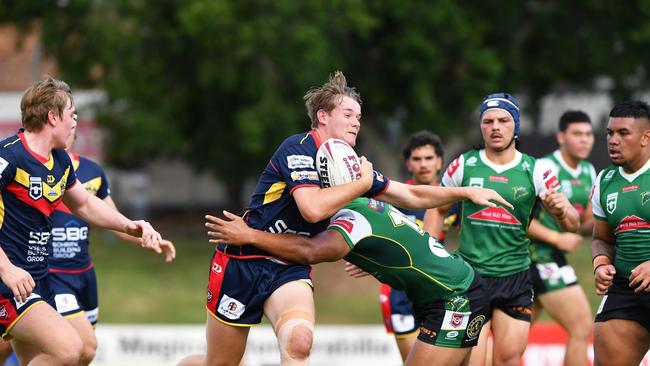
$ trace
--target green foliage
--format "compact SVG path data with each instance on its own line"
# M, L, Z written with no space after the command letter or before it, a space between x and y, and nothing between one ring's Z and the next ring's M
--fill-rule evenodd
M301 98L309 87L322 84L333 70L342 69L364 97L364 120L376 123L380 130L388 119L401 117L406 134L427 127L445 136L465 131L482 96L498 90L525 93L533 100L552 91L592 88L595 76L609 76L613 79L615 98L625 98L647 84L650 61L650 0L636 0L617 7L606 1L484 1L469 4L451 1L345 0L330 1L248 0L161 0L5 1L0 12L0 22L11 22L26 30L31 25L41 25L45 49L58 60L62 77L76 87L101 87L108 93L109 101L100 111L99 122L109 130L108 159L124 167L133 166L159 154L182 156L197 169L210 171L227 183L235 194L244 176L256 175L280 141L288 135L310 128Z

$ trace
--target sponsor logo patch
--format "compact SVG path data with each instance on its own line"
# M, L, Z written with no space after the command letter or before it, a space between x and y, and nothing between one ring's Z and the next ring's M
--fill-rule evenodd
M649 200L650 202L650 191L646 191L641 193L641 198L642 206L644 206Z
M447 173L449 177L453 177L452 176L456 171L460 165L459 158L457 158L450 164L447 170Z
M489 176L489 181L497 182L502 183L507 183L509 182L509 178L508 177L498 176Z
M354 223L350 221L348 221L352 218L347 218L345 219L338 219L333 221L330 225L331 226L335 226L339 227L343 229L348 233L352 233L354 227Z
M634 184L636 185L627 186L622 188L622 192L624 193L632 191L637 191L638 189L638 185Z
M302 180L306 180L319 181L319 176L317 171L293 171L291 174L291 179L294 181Z
M615 174L615 170L611 170L605 175L604 180L610 180L613 176Z
M289 169L314 169L314 158L310 156L304 155L288 155L287 158L287 164Z
M647 221L635 215L626 216L620 221L615 230L615 234L618 234L622 232L643 229L650 229L650 223Z
M477 158L475 156L471 156L466 162L466 165L469 166L475 166L477 162Z
M239 301L224 294L220 302L218 307L217 312L225 316L226 318L234 320L239 319L245 310L246 306Z
M30 176L29 179L29 197L35 200L42 198L43 194L42 181L41 177L36 177Z
M467 217L470 219L481 221L491 222L512 225L521 225L521 222L514 216L508 212L505 208L501 207L487 207Z
M486 319L484 315L480 315L476 317L471 320L467 328L467 334L470 338L474 338L478 336Z
M606 196L606 207L607 213L611 214L615 211L617 206L617 202L618 192L614 192L616 193L611 193Z
M6 309L5 305L1 305L3 306L0 306L0 319L5 320L9 319L8 318L8 311Z
M484 183L484 178L471 177L469 181L469 186L471 187L475 187L482 188Z
M522 186L515 186L517 187L512 187L513 192L513 196L514 200L518 200L529 195L529 192L527 188Z

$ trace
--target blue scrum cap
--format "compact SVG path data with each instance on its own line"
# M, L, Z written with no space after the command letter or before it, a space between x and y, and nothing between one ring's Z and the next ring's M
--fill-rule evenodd
M486 110L493 109L501 109L506 111L512 116L515 125L514 132L514 136L515 138L519 137L520 130L519 109L518 102L516 98L510 94L506 93L494 93L486 96L483 100L480 107L480 113L481 119Z

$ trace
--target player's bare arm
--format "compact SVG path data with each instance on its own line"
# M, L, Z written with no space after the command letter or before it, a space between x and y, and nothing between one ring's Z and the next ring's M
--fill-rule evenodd
M580 219L578 214L574 207L571 204L564 194L553 189L548 189L542 197L542 202L547 211L554 216L557 222L563 231L575 232L579 229L580 223Z
M602 295L606 294L608 289L611 285L616 271L613 264L615 253L615 238L610 226L607 222L599 220L594 220L593 236L592 241L592 254L594 270L594 277L597 294Z
M148 222L142 220L134 221L130 220L112 208L103 201L95 196L88 193L82 184L78 183L71 188L67 190L63 198L64 202L74 214L82 218L91 224L107 229L119 231L140 238L142 247L153 248L158 247L161 240L160 234L152 228Z
M0 247L0 278L5 285L11 289L16 300L21 301L26 301L29 296L31 295L32 291L36 285L31 275L26 271L12 264L4 252Z
M292 193L300 212L304 219L312 224L329 218L337 212L353 199L361 196L371 188L374 175L372 163L368 161L365 157L360 157L361 169L361 179L349 183L326 188L314 187L304 187L297 189Z
M494 190L475 187L446 187L422 185L409 185L402 183L393 181L386 192L376 197L377 199L395 205L393 206L415 209L423 209L430 208L452 204L455 202L467 199L478 205L493 207L497 206L496 202L513 210L513 206Z
M170 240L162 239L158 247L151 247L145 248L155 252L155 253L164 255L166 263L171 263L175 258L176 252L174 244ZM111 231L118 237L123 240L142 247L141 241L139 237L132 236L122 232L114 230ZM110 196L106 196L103 200L105 203L117 211L119 211L116 206L114 202Z
M594 220L591 201L589 202L585 208L582 215L581 220L580 227L578 233L582 235L589 235L593 232Z
M326 230L311 238L295 234L276 234L251 228L239 217L227 211L223 211L225 219L209 215L205 216L208 221L205 225L209 229L208 234L210 243L236 245L242 245L249 244L296 263L309 264L330 261L335 261L344 257L351 250L342 235L334 230Z
M528 229L528 234L530 238L542 241L554 246L565 252L573 252L579 247L583 240L582 236L578 234L569 232L558 232L545 226L537 219L533 219Z

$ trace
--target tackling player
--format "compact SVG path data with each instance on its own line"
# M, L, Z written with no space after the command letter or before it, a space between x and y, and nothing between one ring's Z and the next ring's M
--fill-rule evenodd
M595 171L592 164L585 160L589 155L594 143L593 128L588 115L581 111L567 111L560 117L557 138L560 148L544 158L555 166L558 178L562 191L581 216L580 234L561 231L554 218L542 209L537 210L537 216L532 221L528 231L532 242L530 247L531 259L531 273L535 298L533 309L533 319L537 318L543 309L547 310L552 317L569 333L564 360L564 365L588 365L587 349L593 325L590 306L582 287L578 285L577 278L572 266L567 261L564 253L575 251L583 241L582 234L591 233L593 228L593 218L590 200L590 192L595 180Z
M75 329L54 310L54 299L47 273L48 265L47 243L51 235L50 215L63 200L70 209L85 220L95 225L141 237L140 243L145 247L155 249L159 247L161 236L145 221L131 221L97 198L89 194L77 181L72 164L64 148L76 124L76 111L70 89L64 82L49 77L32 85L24 94L21 101L21 114L24 130L0 142L0 188L2 201L0 237L0 328L3 338L10 339L13 348L22 364L39 365L78 365L82 351L82 342Z
M607 127L607 143L610 158L613 164L598 174L592 196L593 213L595 218L592 243L592 251L596 292L604 296L596 313L594 336L594 365L639 365L650 346L650 104L639 101L631 101L618 104L611 110Z
M461 228L458 253L485 279L488 289L492 317L491 324L494 337L493 365L518 365L526 347L531 317L533 294L529 268L530 264L529 245L527 230L532 211L539 196L546 209L558 222L561 228L570 231L577 231L579 220L578 215L565 196L557 191L558 183L551 166L518 151L519 121L519 108L517 100L507 92L487 95L480 105L480 126L485 148L465 153L451 163L441 181L445 187L483 187L493 189L514 204L514 209L503 207L482 207L468 201L462 201ZM471 365L482 365L486 362L485 357L487 333L485 331L478 347L473 350Z
M443 148L439 137L431 132L424 130L410 136L402 152L406 168L411 175L406 184L439 186L438 176L443 164ZM392 289L389 284L382 284L380 290L380 300L383 320L387 333L393 333L402 358L405 362L411 349L415 343L419 325L416 321L413 311L413 304L404 291ZM424 221L425 210L415 210L396 208L420 226L424 227ZM439 210L431 210L435 215Z
M210 241L232 245L253 245L278 256L299 263L308 264L337 260L343 258L392 287L404 291L412 301L419 333L405 365L467 365L471 347L476 344L483 324L489 316L488 297L481 277L458 255L448 253L442 245L402 213L388 204L368 198L359 198L354 200L332 217L326 230L311 238L293 234L275 234L252 229L240 218L224 210L227 221L207 215Z
M361 157L361 179L347 184L321 189L315 159L319 145L330 138L342 139L351 146L355 146L360 127L361 110L359 94L348 85L342 72L337 72L321 87L311 89L304 97L313 130L289 137L279 147L262 173L243 218L251 227L274 233L295 233L308 237L313 236L327 228L327 220L353 199L362 195L375 197L400 207L413 208L427 208L450 203L463 199L469 199L480 205L496 205L489 200L507 204L495 191L475 188L446 189L440 187L408 185L392 181L372 170L372 165ZM277 336L282 365L303 365L309 362L315 313L309 266L294 263L253 246L234 246L223 243L218 246L211 263L206 305L208 311L207 330L207 356L197 364L238 364L244 353L249 327L259 323L263 315L267 316ZM183 365L196 364L196 359L188 360Z

